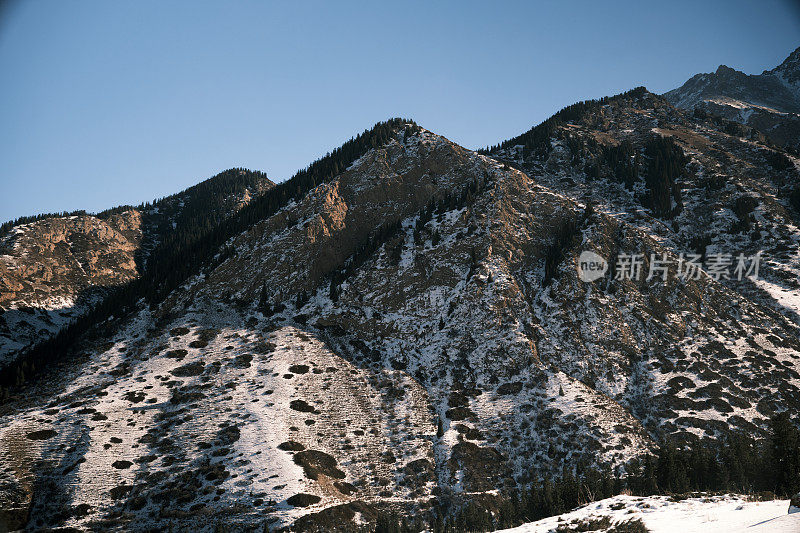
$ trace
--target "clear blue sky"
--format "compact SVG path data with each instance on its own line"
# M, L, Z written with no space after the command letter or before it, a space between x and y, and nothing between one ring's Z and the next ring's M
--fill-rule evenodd
M5 4L0 15L0 220L43 212L82 209L96 211L119 204L133 204L174 193L230 167L241 166L265 171L278 182L374 123L393 116L411 117L423 126L471 149L493 144L527 129L574 101L616 93L641 84L658 93L678 86L695 73L712 71L722 63L752 74L779 64L800 42L800 12L790 1L592 2L362 2L193 2L27 0Z

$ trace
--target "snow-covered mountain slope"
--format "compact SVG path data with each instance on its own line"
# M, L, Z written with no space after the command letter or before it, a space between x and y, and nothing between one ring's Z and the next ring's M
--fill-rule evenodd
M800 530L800 514L787 514L789 500L751 501L745 497L736 495L702 496L678 500L664 496L636 497L623 495L591 503L571 512L541 520L503 531L505 533L539 533L581 531L614 531L613 526L639 520L652 533L795 533Z
M800 47L790 54L782 64L775 68L769 71L765 71L765 73L774 75L780 79L784 85L796 94L800 94Z
M512 145L483 156L411 124L398 128L345 169L231 239L205 267L163 301L141 306L139 314L101 325L108 334L84 338L71 356L0 406L0 481L8 522L29 527L213 530L218 524L241 529L295 525L299 529L374 525L382 510L420 517L436 505L489 497L568 467L595 465L622 468L631 459L650 452L665 435L687 442L716 437L736 427L758 435L772 413L800 408L798 323L774 299L754 288L703 275L698 279L580 281L575 264L582 250L610 257L619 252L676 257L701 230L714 229L709 246L742 245L747 253L763 244L772 254L764 279L791 292L789 273L797 273L796 228L781 192L793 179L788 170L769 170L756 140L732 137L671 107L663 99L642 91L589 109L580 119L549 131L546 157L537 159ZM681 180L683 210L672 223L643 208L638 197L606 174L587 179L587 165L600 149L630 139L636 152L654 136L675 137L691 159ZM728 231L735 220L728 203L744 193L759 198L750 223L758 243ZM644 178L637 175L634 191L642 193Z
M107 294L106 289L123 285L138 277L150 254L172 235L205 228L197 223L197 218L202 216L204 225L226 218L274 185L261 173L234 169L222 173L182 192L143 206L116 208L97 215L51 216L13 226L0 240L0 369L22 350L56 333L72 320L84 314Z
M780 66L757 75L748 75L721 64L715 72L695 75L683 85L664 94L668 101L677 107L688 109L700 108L732 120L753 126L768 134L774 141L797 148L800 141L800 68L800 47L790 54Z
M749 256L762 251L758 280L719 280L730 288L771 306L797 324L800 319L791 298L780 296L783 292L795 294L800 287L797 274L800 270L800 230L798 226L798 204L793 200L798 190L798 159L779 150L765 147L760 132L746 128L729 133L727 124L679 112L653 94L640 98L629 98L613 101L558 129L550 151L544 159L525 154L522 145L505 146L494 151L494 156L519 166L548 187L575 199L591 199L598 211L610 214L650 236L677 255L682 252L745 254ZM672 195L674 213L659 216L642 200L649 193L643 176L647 173L643 148L655 136L671 139L688 158ZM625 151L626 164L621 166L612 162L614 152ZM637 176L629 185L622 174L636 167Z
M330 351L321 341L290 325L265 334L259 325L237 325L236 316L205 309L185 315L178 326L155 334L147 312L133 319L105 350L85 362L86 370L71 375L69 382L43 405L15 418L2 434L3 465L7 466L3 508L30 506L30 526L36 528L55 525L110 528L153 527L173 520L185 527L203 531L221 523L284 525L300 515L332 505L345 504L359 498L385 499L399 504L431 493L431 480L425 476L433 467L432 435L436 435L424 390L403 372L390 370L378 373L360 369Z
M797 331L800 319L786 294L797 295L799 264L797 213L788 203L798 175L792 158L789 167L778 170L766 162L775 153L752 140L724 133L716 124L681 113L653 94L614 100L557 129L547 157L525 156L526 149L513 143L493 151L493 155L525 169L535 180L569 197L594 201L596 211L621 226L600 232L604 239L583 231L583 243L607 257L639 250L649 264L651 252L669 254L674 269L681 254L755 254L761 250L763 259L758 281L720 278L702 288L668 282L644 287L634 300L608 286L594 294L597 302L557 294L543 309L545 339L537 345L540 352L551 351L561 369L612 394L629 394L632 408L643 421L651 420L650 409L671 415L657 424L669 433L697 434L697 427L713 433L734 425L748 431L757 431L752 423L778 406L756 392L742 388L751 372L742 365L761 365L761 353L786 355L774 363L794 389L797 385ZM642 149L656 136L671 138L687 156L686 171L677 180L679 208L669 215L655 216L653 209L644 206L646 165L641 163L631 187L626 186L618 168L609 166L609 153L629 142L631 170L637 158L646 158ZM614 360L629 376L644 379L633 387L619 380L617 372L595 364ZM635 316L646 308L648 313L634 322L625 315L631 310ZM766 336L778 330L773 346L765 346ZM574 317L591 317L592 329ZM744 197L753 210L739 208Z

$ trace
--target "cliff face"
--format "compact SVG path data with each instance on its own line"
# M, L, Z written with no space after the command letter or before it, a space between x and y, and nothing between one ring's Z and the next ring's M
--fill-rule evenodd
M137 277L138 273L135 257L143 237L142 214L136 210L130 210L102 219L90 215L46 219L15 227L3 240L0 258L0 306L3 310L0 320L0 367L12 359L18 351L55 333L71 320L85 312L104 294L104 289L126 283Z
M165 299L116 324L112 336L80 344L80 356L6 403L0 421L0 448L7 507L30 510L30 527L242 527L343 527L373 524L380 508L417 516L437 503L485 498L569 466L602 465L616 468L649 451L666 435L683 442L717 438L734 428L761 434L769 414L800 407L798 311L784 294L797 294L799 228L787 196L796 179L795 159L759 144L758 134L732 135L715 123L677 110L661 98L643 91L594 105L569 120L556 121L538 144L507 143L484 156L408 124L338 174L226 242L226 250ZM757 252L767 256L758 280L716 279L706 273L686 281L675 276L681 253ZM576 266L582 252L593 251L611 262L607 276L590 284L580 279ZM642 254L645 273L640 279L612 279L618 254ZM657 169L669 168L669 212L654 208ZM673 264L666 281L646 275L654 255ZM673 166L658 166L653 150L674 147ZM30 454L28 471L12 466L22 452Z
M107 221L90 215L47 219L16 227L3 241L3 254L0 258L0 304L5 308L28 306L65 307L58 302L71 302L81 290L89 286L108 286L121 284L135 277L137 272L134 256L142 237L142 214L135 209L110 216Z

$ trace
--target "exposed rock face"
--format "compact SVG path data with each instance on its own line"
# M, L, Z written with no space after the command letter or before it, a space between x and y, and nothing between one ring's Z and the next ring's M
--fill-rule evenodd
M0 239L0 368L21 350L57 332L65 325L91 308L105 293L104 289L125 284L139 276L144 262L165 236L182 224L190 224L197 211L210 209L214 212L202 212L201 216L224 218L236 212L255 197L274 185L261 174L234 169L175 195L163 199L152 206L133 208L108 214L61 217L52 217L17 226Z
M88 310L103 294L103 289L123 284L135 278L138 274L135 257L143 237L142 214L136 210L129 210L101 219L92 215L50 218L15 227L0 243L0 344L0 366L4 366L18 351L56 332L71 320Z
M800 89L800 47L790 54L782 64L770 71L765 71L766 74L771 74L779 78L787 86L793 89L797 93Z
M793 495L790 501L790 504L788 512L790 514L796 513L800 513L800 493Z
M315 289L323 277L342 264L380 225L396 221L417 212L433 197L455 189L482 175L488 165L471 152L429 132L404 140L402 133L386 146L369 152L332 182L323 184L311 191L307 197L257 225L234 240L237 256L213 271L203 289L206 293L256 295L265 283L273 296L292 291ZM303 261L286 260L290 253ZM285 251L276 255L275 250Z
M739 428L758 435L777 409L800 410L800 321L791 301L779 295L797 291L799 229L786 197L797 171L767 163L779 153L674 108L662 98L645 92L599 105L549 131L544 156L509 145L482 156L423 129L400 128L339 174L227 242L230 253L209 265L163 301L120 323L111 338L79 347L86 357L37 383L2 407L0 422L0 464L8 465L19 434L30 440L32 473L10 473L18 485L29 475L42 490L33 492L29 527L158 528L269 527L327 528L373 524L380 509L422 514L436 502L484 498L572 465L619 466L654 449L656 437L669 436L688 444ZM760 282L703 276L694 280L662 279L616 280L580 281L575 262L584 249L610 259L621 252L669 258L701 246L704 251L765 252ZM679 201L666 218L642 204L647 179L637 173L629 189L603 164L594 175L586 171L608 148L629 141L636 160L655 136L673 138L687 159L678 179Z
M7 309L22 306L69 307L81 291L90 286L109 286L123 284L138 275L134 256L142 237L142 214L135 209L111 216L105 220L90 215L47 219L16 227L2 242L2 253L0 257L0 306Z
M697 74L680 87L664 94L668 101L678 107L686 109L701 108L728 119L753 126L766 133L775 141L781 144L796 147L800 145L800 72L800 47L779 66L758 75L748 75L722 64L714 73Z

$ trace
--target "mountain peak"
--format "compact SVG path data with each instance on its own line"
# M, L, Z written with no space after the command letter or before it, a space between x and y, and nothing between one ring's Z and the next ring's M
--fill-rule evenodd
M800 48L793 51L777 68L755 75L749 75L723 64L718 67L715 72L695 75L678 88L671 90L664 95L671 104L684 109L692 109L698 106L707 107L711 112L729 119L754 125L764 131L770 131L770 136L779 144L797 144L797 127L794 116L800 112Z
M769 71L764 72L765 75L771 75L778 78L792 90L796 93L800 92L800 47L798 47L777 67Z
M798 47L777 67L772 70L783 70L791 68L796 69L800 66L800 47Z
M732 74L737 73L741 74L742 73L732 68L727 66L728 65L720 64L715 72L715 74L719 75Z

